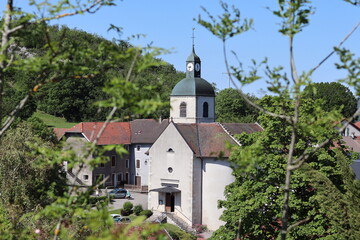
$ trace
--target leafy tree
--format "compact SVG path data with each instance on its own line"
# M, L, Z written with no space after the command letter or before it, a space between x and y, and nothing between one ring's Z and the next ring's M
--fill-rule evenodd
M100 112L95 102L108 98L102 90L107 80L113 77L124 77L130 67L130 61L122 59L110 67L106 63L108 58L114 58L111 52L119 52L124 53L132 46L124 41L108 41L96 35L87 33L77 29L70 29L65 26L54 25L46 27L42 26L32 26L28 29L23 30L17 35L26 34L32 36L32 39L18 38L21 51L25 51L31 56L42 56L45 52L42 47L49 41L62 43L58 46L58 51L71 50L69 54L69 60L75 65L86 65L86 71L81 76L75 72L73 76L61 76L41 87L32 99L32 108L27 112L31 115L32 112L37 109L52 115L64 117L68 121L76 122L83 121L104 121L109 111L102 109ZM183 78L184 74L179 72L170 64L163 64L156 66L152 66L148 69L134 72L130 79L141 86L145 86L153 85L154 94L160 93L161 100L166 103L169 103L169 95L172 89L178 80ZM34 83L34 77L25 72L20 69L16 69L13 73L9 74L11 85L10 86L24 84L23 91L25 93ZM139 116L123 108L122 113L115 116L125 119L130 118L157 118L161 117L165 118L169 116L169 104L168 104L150 115ZM10 102L10 105L6 105L10 112L16 105L15 104L21 99L15 99L14 94L5 94L5 101ZM84 50L86 54L78 55L78 52ZM15 91L14 87L10 87L10 91ZM106 49L105 54L101 54L104 48ZM154 59L160 64L162 60ZM24 94L18 94L19 98L24 96Z
M240 93L236 90L231 88L226 89L222 90L216 95L216 107L215 111L217 120L219 122L241 122L245 123L250 122L255 122L258 114L256 110L243 99ZM257 99L253 96L247 96L254 101Z
M344 117L350 117L355 113L357 109L357 105L355 97L349 89L340 83L336 82L330 82L332 83L325 82L320 83L313 83L307 86L304 90L304 94L305 94L304 98L310 98L314 100L319 99L322 101L322 108L326 111L330 111L334 109L342 109L341 112Z
M186 73L180 72L175 69L173 65L169 64L163 64L165 65L155 66L151 67L140 73L138 75L135 80L135 81L141 85L152 85L154 88L154 93L160 93L161 101L165 103L164 106L159 109L154 113L150 115L146 116L139 116L137 117L150 118L168 118L170 114L170 95L172 90L178 81L184 78Z
M47 195L47 191L52 190L56 195L61 196L64 190L65 182L64 176L59 165L44 165L43 162L48 160L41 155L31 154L39 146L54 150L55 146L48 138L54 134L49 134L50 130L46 130L46 125L39 122L35 124L31 122L21 122L15 128L10 130L0 141L0 160L1 164L0 171L0 193L1 191L0 205L4 206L6 213L10 216L13 225L23 224L19 220L23 214L39 209L54 201L54 196ZM43 134L44 130L48 134Z
M214 17L205 9L209 22L200 16L197 22L222 41L226 65L232 85L237 86L235 79L243 86L261 78L258 73L263 64L269 91L274 95L273 105L260 105L253 102L238 88L237 90L247 102L268 117L267 121L260 121L264 127L264 132L256 139L242 138L242 151L236 151L232 158L236 164L234 170L236 181L227 188L226 196L228 200L219 204L226 207L223 218L226 222L226 226L217 232L217 238L231 239L235 237L235 229L241 229L242 238L259 239L308 239L342 239L344 235L352 239L358 239L358 210L351 207L358 202L359 191L348 168L350 163L345 152L330 149L331 144L348 125L339 127L339 132L335 132L333 123L344 119L338 108L326 112L315 102L306 101L302 90L311 83L311 76L335 51L339 54L341 62L335 67L347 70L348 76L341 81L353 87L358 95L360 91L359 72L360 59L354 59L354 56L348 49L339 49L348 36L322 61L310 71L298 75L294 53L294 38L309 25L310 16L315 12L309 0L279 0L277 9L272 10L273 14L280 19L279 32L289 40L289 75L282 66L271 68L264 59L259 65L253 59L253 65L248 72L244 70L241 63L237 66L230 66L227 59L226 43L228 39L248 31L252 26L252 19L241 19L240 11L236 6L229 7L227 3L221 2L224 14ZM334 215L325 211L324 199L340 199L332 205L327 201L332 212L336 212L340 203L346 210L345 217L357 224L331 219ZM348 122L352 121L356 114L360 114L360 109L349 118ZM330 194L325 189L333 189L336 193ZM346 175L350 175L350 182L345 180ZM356 5L358 1L345 1Z
M221 219L227 223L213 234L213 239L235 239L238 230L242 239L275 239L279 236L282 222L281 218L283 201L281 194L286 175L284 169L287 161L286 157L290 145L291 127L286 121L261 114L259 118L264 131L251 135L240 135L239 140L243 144L232 153L231 160L238 167L234 168L235 182L227 187L225 193L227 200L219 202L219 207L226 207ZM289 224L303 223L301 227L295 229L289 233L288 239L358 239L360 232L358 226L360 219L359 208L356 204L360 199L360 182L354 179L354 175L350 167L354 157L347 152L340 148L331 148L331 142L310 157L303 166L292 173L292 182L291 201L289 205ZM308 145L319 139L327 138L335 133L330 124L325 124L324 120L320 120L319 125L327 125L318 128L321 132L308 133L305 129L299 129L297 133L299 137L295 150L295 156L309 149ZM291 110L291 102L287 99L282 99L266 96L260 101L265 108L277 113ZM306 126L310 117L315 115L319 117L325 113L311 101L302 105L300 121ZM339 209L343 210L339 214Z
M92 192L102 183L79 190L72 181L66 185L61 181L60 168L65 160L69 167L78 166L79 171L73 172L76 178L85 164L92 167L104 162L101 152L114 149L120 154L127 151L121 146L108 146L98 149L96 140L85 148L84 155L77 155L72 149L52 148L52 142L40 140L35 135L43 136L48 133L32 118L27 124L17 118L32 98L43 89L49 90L51 85L61 84L75 86L65 80L83 80L81 87L93 84L95 93L101 84L84 80L95 79L102 82L105 97L97 99L96 105L108 113L104 126L119 116L127 116L121 111L128 108L133 115L149 115L163 106L159 94L155 94L153 85L141 85L133 81L133 76L148 68L163 65L162 61L155 60L157 55L163 53L162 49L149 47L143 49L130 47L120 41L98 41L94 36L94 44L89 44L85 41L77 40L86 38L86 34L77 34L62 28L60 36L53 33L54 28L48 25L51 20L84 13L93 13L102 7L114 4L112 0L96 0L72 1L66 0L46 2L29 1L38 10L31 14L24 12L17 8L12 0L6 2L7 9L0 24L2 34L0 54L0 142L0 159L1 195L0 208L1 212L0 217L2 236L11 239L107 239L114 237L122 239L145 237L157 231L159 226L151 226L142 233L129 233L125 230L117 231L107 209L108 201L94 202L90 200ZM6 100L16 102L15 108L4 112ZM9 95L18 91L22 93L19 103ZM145 218L141 217L133 222L133 226L141 224ZM10 73L17 73L24 78L13 78ZM33 41L27 37L35 37L40 41ZM68 41L63 37L70 33ZM88 156L99 156L90 160ZM36 47L36 49L27 50L31 47ZM67 188L66 193L60 190ZM103 130L99 130L99 137ZM112 26L115 30L120 28ZM44 93L41 97L46 98Z

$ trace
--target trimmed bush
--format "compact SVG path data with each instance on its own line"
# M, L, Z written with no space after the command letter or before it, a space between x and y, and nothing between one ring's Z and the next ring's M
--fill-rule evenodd
M142 205L138 204L140 205L137 205L135 206L133 211L136 216L139 216L140 214L143 210Z
M130 202L126 202L123 204L123 208L121 209L120 210L121 215L124 216L130 216L128 215L132 214L133 210L132 212L133 204Z
M144 210L140 212L140 215L143 215L147 217L148 219L151 215L152 217L153 212L150 210Z
M133 204L130 202L125 202L123 205L123 209L129 211L131 211L133 207Z
M122 207L120 210L120 214L123 216L128 216L133 212L125 210L124 210Z

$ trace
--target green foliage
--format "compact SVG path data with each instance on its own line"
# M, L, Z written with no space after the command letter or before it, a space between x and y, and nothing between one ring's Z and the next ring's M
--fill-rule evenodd
M0 150L0 175L1 183L0 187L1 197L1 206L3 206L14 225L23 224L19 220L22 215L35 209L40 209L55 200L54 196L50 196L46 193L50 191L58 196L62 196L65 187L64 176L59 165L44 165L48 160L41 155L36 155L36 150L39 146L54 150L55 149L51 141L45 141L41 139L46 129L40 129L39 125L31 125L32 123L23 122L17 125L15 129L8 131L5 137L1 139Z
M341 63L337 63L336 65L337 69L343 70L347 70L347 74L346 78L342 79L341 81L345 83L354 88L357 96L359 96L360 94L360 84L358 80L360 76L360 69L356 66L359 66L360 62L360 58L356 58L354 54L349 50L347 49L343 49L335 48L335 50L339 56L340 58Z
M46 30L49 32L48 38L55 43L62 42L58 47L57 51L61 51L65 50L69 51L68 57L73 66L68 68L71 72L66 76L60 76L56 79L40 88L37 94L37 103L40 110L53 115L63 117L68 121L88 121L105 120L108 111L99 111L94 104L96 101L104 99L106 96L101 90L105 83L106 79L110 78L115 75L115 70L118 70L120 74L124 74L124 69L127 64L126 61L120 61L116 64L112 63L115 51L123 52L127 49L128 44L121 42L118 44L106 40L95 35L89 34L83 31L70 29L66 27L51 26ZM81 66L75 70L74 66Z
M46 2L39 4L35 1L29 2L40 10L41 15L23 13L9 1L9 11L4 12L4 19L1 23L3 47L0 51L0 118L6 125L1 125L0 140L0 190L1 194L0 205L1 212L0 216L2 236L15 239L131 239L146 238L159 230L157 226L147 225L136 236L131 234L130 227L139 228L144 218L135 219L130 226L118 231L107 210L109 199L96 199L91 196L98 185L79 188L74 182L64 183L62 167L65 161L76 178L85 165L90 169L107 160L102 154L110 148L98 148L95 143L80 147L83 154L78 154L73 147L63 146L54 147L47 137L52 136L38 119L32 118L26 123L12 117L4 119L3 115L12 112L20 99L25 108L19 105L14 112L20 116L24 114L24 118L30 117L37 107L45 111L70 120L116 120L133 116L149 116L165 105L161 101L160 95L154 91L160 86L137 81L137 77L149 68L160 68L164 63L156 59L158 55L164 53L164 49L149 47L145 49L135 48L122 41L111 42L87 33L62 27L47 25L50 20L97 10L102 6L114 4L112 0L92 1L72 1L62 0L54 2ZM123 146L112 147L119 153L125 152ZM13 103L7 109L5 103ZM1 132L6 131L6 136Z
M357 109L357 105L355 97L349 89L340 83L334 82L329 83L325 82L323 83L314 83L307 86L304 90L304 98L310 98L315 101L316 100L321 101L321 106L325 111L329 112L334 109L341 109L341 114L347 118L353 115Z
M226 187L225 193L226 201L219 201L219 208L225 208L221 219L227 223L215 232L212 239L324 239L359 239L358 225L360 217L357 209L359 198L358 181L354 181L354 176L349 166L354 156L341 147L336 148L331 144L339 139L333 124L354 113L354 97L348 95L349 90L337 83L333 87L340 93L338 98L327 89L321 91L317 85L311 85L311 76L317 68L298 74L294 57L294 37L308 25L314 11L309 0L278 0L278 9L272 10L273 14L281 19L279 32L289 38L290 74L285 73L283 66L269 68L266 60L257 65L253 59L253 66L247 74L243 69L239 60L239 67L229 66L226 55L226 40L244 31L238 31L235 35L233 29L238 27L239 20L232 22L227 8L224 8L224 14L218 20L205 10L211 21L207 22L199 18L198 22L212 33L216 37L222 39L226 65L230 78L238 80L242 86L259 79L258 70L265 63L267 88L274 96L265 96L257 107L262 112L257 119L265 131L250 135L244 134L238 137L242 145L233 151L231 157L234 167L235 182ZM348 70L348 76L341 80L359 92L359 62L350 51L343 49L335 49L340 56L341 63L336 68ZM326 101L344 99L344 102L331 104ZM315 93L326 92L326 96L315 97ZM233 6L235 15L240 16L240 11ZM354 4L358 1L345 1ZM345 210L338 214L339 209ZM308 95L314 92L314 96Z
M133 210L135 215L137 216L141 215L140 214L143 210L143 209L142 205L138 204L140 205L136 205L134 208L134 210Z
M146 216L148 218L153 215L153 212L150 210L144 210L140 212L141 217L142 216Z
M133 213L133 204L130 202L128 201L123 204L123 208L121 209L120 210L121 215L126 216L128 216Z
M161 226L165 228L173 239L176 240L193 240L197 239L197 237L182 230L176 226L171 224L165 223L167 224L161 224Z
M274 15L279 17L282 21L281 26L279 32L290 37L292 37L296 34L303 30L309 23L309 16L313 13L312 8L310 5L310 1L306 0L279 0L278 2L279 6L279 10L273 11Z
M285 121L262 113L259 118L264 131L253 135L244 134L238 137L242 145L232 153L231 160L237 166L234 170L235 182L226 187L225 194L227 200L219 202L219 207L227 208L220 218L227 223L214 233L213 239L234 239L239 228L240 220L240 234L243 239L273 239L280 236L281 218L283 201L281 188L285 180L285 170L287 159L287 153L291 144L291 125ZM350 223L356 225L360 220L360 214L349 214L357 211L353 204L360 200L358 181L354 180L354 174L349 166L353 159L348 153L341 149L332 149L328 143L325 147L314 153L300 169L293 171L292 176L292 189L290 193L289 218L290 225L305 220L301 227L295 228L288 234L288 239L357 239L359 232L354 228L350 227ZM320 142L335 133L330 123L322 117L326 114L322 109L310 100L302 104L300 123L297 131L298 139L295 150L295 156L301 155L305 151L309 151ZM284 113L292 110L292 100L268 96L261 99L261 105L275 113ZM333 216L340 209L344 209L341 216ZM313 131L306 127L311 123ZM351 201L348 195L352 196Z
M237 90L230 88L220 91L216 96L216 108L215 110L217 121L226 123L233 122L240 122L244 123L255 122L258 114L258 112L243 99L241 95ZM256 98L253 96L248 96L252 101L256 101Z
M128 211L132 210L133 206L133 204L132 203L127 201L127 203L126 201L123 205L123 209Z
M244 24L240 24L241 20L241 15L239 10L233 5L230 11L228 4L220 0L220 4L224 12L222 16L218 16L219 20L218 20L213 16L204 8L203 9L206 14L207 14L211 21L206 21L202 19L200 15L199 16L197 22L211 32L215 36L221 39L223 42L230 38L247 31L252 27L252 19L243 19Z
M151 92L159 94L161 100L164 104L160 106L158 110L151 114L144 115L138 117L156 118L154 119L161 118L168 118L170 114L170 95L173 88L179 80L185 78L185 73L177 71L174 67L175 66L165 63L158 66L153 66L146 70L139 73L133 81L137 83L139 86L148 85L152 86Z
M108 200L108 196L97 196L95 197L90 197L89 200L89 204L95 205L99 202L107 202Z
M33 117L35 117L41 119L47 126L57 128L70 128L76 125L78 123L74 123L68 122L63 118L56 117L52 115L40 111L36 111L35 113L34 111Z

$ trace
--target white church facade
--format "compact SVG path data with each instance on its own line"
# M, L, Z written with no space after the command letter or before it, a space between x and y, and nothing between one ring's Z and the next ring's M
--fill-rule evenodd
M231 165L228 159L230 152L227 148L227 144L241 144L233 138L233 134L239 134L243 132L250 133L263 130L258 124L240 124L236 123L222 124L215 122L215 93L211 84L201 78L201 59L196 55L193 47L192 52L186 62L186 78L182 80L174 87L170 97L171 104L170 123L149 149L149 159L150 163L149 174L149 183L148 208L154 211L167 212L175 215L191 226L195 224L206 224L209 230L214 230L224 223L219 218L223 210L217 208L218 200L224 199L224 187L233 181Z

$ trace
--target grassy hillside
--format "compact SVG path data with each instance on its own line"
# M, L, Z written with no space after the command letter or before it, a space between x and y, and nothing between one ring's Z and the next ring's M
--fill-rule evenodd
M45 122L45 124L51 127L58 128L70 128L78 123L74 123L68 122L63 118L56 117L46 113L39 111L36 112L32 115L41 119Z

